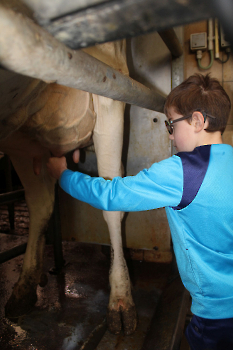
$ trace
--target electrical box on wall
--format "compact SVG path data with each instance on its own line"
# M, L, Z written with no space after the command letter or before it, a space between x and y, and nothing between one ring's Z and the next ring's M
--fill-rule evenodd
M205 32L201 32L203 33L197 33L191 34L190 39L190 49L193 50L203 50L207 49L207 33Z

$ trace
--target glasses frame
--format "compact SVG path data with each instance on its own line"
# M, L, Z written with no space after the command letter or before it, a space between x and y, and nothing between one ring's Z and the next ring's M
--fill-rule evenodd
M170 135L172 135L174 130L173 125L174 123L191 118L194 112L196 111L200 112L203 116L204 120L204 124L205 122L207 117L209 117L215 119L217 118L209 114L206 113L206 112L196 109L198 110L193 111L192 114L173 120L169 121L165 120L165 124L168 132L169 132Z

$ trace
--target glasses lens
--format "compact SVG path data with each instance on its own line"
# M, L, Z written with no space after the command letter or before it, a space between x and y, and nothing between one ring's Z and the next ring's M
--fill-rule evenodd
M168 121L165 121L165 124L168 131L171 136L173 133L173 128Z

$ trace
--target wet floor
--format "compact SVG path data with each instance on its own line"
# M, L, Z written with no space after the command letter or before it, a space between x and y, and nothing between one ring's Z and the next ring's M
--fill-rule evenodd
M116 350L141 349L160 296L167 282L171 269L169 265L142 262L138 261L127 260L133 289L133 296L138 314L138 326L136 332L130 336L124 336L123 332L116 336L110 333L106 328L105 317L108 303L109 293L108 270L109 272L110 259L106 249L99 245L71 242L63 242L63 251L65 262L65 266L59 275L53 275L54 262L53 249L52 245L46 245L44 270L48 278L47 286L37 288L38 300L33 310L27 315L23 315L16 320L10 321L4 317L4 306L10 295L14 284L17 280L22 266L23 255L17 257L0 265L0 350L20 349L25 350L68 350L89 349L90 339L101 339L100 343L91 348L99 350ZM27 237L10 234L0 234L1 252L27 241Z

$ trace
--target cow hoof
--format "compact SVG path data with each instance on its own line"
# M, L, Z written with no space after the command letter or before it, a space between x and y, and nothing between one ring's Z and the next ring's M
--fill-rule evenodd
M108 327L109 331L114 334L119 334L121 330L122 326L122 322L123 324L124 335L130 335L135 331L137 324L137 316L136 309L134 305L130 305L127 309L120 308L120 310L108 309L107 317Z
M9 299L5 306L5 316L9 319L17 319L17 318L30 312L36 303L37 301L37 296L35 288L28 293L22 297L20 298L18 297L13 293Z
M122 311L122 319L124 331L125 336L126 335L130 335L135 331L137 324L137 315L135 305L129 307L129 308Z
M109 331L114 334L119 334L120 332L122 327L121 322L121 312L113 309L108 309L107 316L107 322Z

